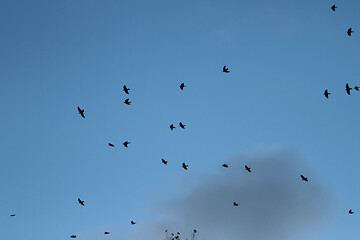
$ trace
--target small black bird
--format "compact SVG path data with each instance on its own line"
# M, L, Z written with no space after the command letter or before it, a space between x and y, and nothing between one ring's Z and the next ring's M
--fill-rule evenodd
M170 128L171 130L175 129L174 125L172 124L171 123Z
M78 199L79 205L80 203L83 207L84 205L84 201L82 201L79 197Z
M17 216L14 214L9 215L12 217Z
M354 213L351 208L349 211L349 214L354 214Z
M233 204L234 206L238 206L240 204L238 202L234 202Z
M182 167L186 170L188 170L188 165L187 165L184 163L182 163Z
M80 115L84 118L85 118L84 111L84 110L79 107L77 108Z
M126 141L122 144L126 147L128 147L128 144L132 143L130 142Z
M183 129L185 129L185 125L181 122L180 121L179 126Z
M109 143L107 144L111 147L113 147L115 146L111 143Z
M127 94L129 94L129 92L130 88L127 88L125 84L123 87L123 91Z
M230 72L228 68L226 68L226 64L223 68L223 72L228 73Z
M71 235L70 238L76 238L76 235Z
M131 224L134 225L136 224L136 222L132 221L131 220Z
M194 233L197 233L197 231L198 230L194 229Z
M110 232L104 232L104 234L110 234Z
M356 86L353 88L357 91L359 91L359 87L357 86Z
M222 165L224 168L228 168L228 164L224 164Z
M337 7L334 5L330 7L332 8L331 9L334 11L335 11Z
M324 94L327 99L328 98L330 94L327 89L324 91Z
M301 174L302 181L304 181L308 182L308 178L302 175Z
M168 162L169 161L164 160L166 159L160 159L162 160L162 164L163 162L166 166Z
M186 87L184 83L181 83L180 88L181 90L185 89L183 88Z
M346 89L345 89L348 95L350 95L350 90L351 90L353 89L349 87L348 82L346 85Z
M251 172L251 168L246 165L245 164L245 169L249 172Z
M352 31L352 28L349 28L347 31L347 33L350 37L351 35L354 31Z
M127 98L124 102L125 104L130 105L131 105L131 101L130 103L129 98Z

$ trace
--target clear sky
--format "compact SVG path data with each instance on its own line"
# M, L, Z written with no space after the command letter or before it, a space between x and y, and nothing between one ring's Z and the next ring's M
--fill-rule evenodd
M360 85L359 53L360 19L360 2L353 0L344 1L310 0L296 1L280 0L214 1L134 0L130 1L110 0L32 0L1 0L0 5L0 205L0 239L15 240L68 239L73 233L80 239L124 239L127 235L135 239L145 227L153 229L152 220L166 221L166 211L158 214L154 209L190 193L194 184L205 184L210 177L223 174L222 162L236 162L237 156L259 152L294 151L300 155L309 170L299 169L295 177L300 187L317 185L326 190L326 216L319 223L291 235L287 239L307 238L321 240L355 239L359 236L360 210L359 173L360 93L353 90L349 97L345 91L345 84ZM85 120L77 113L77 105L85 110ZM309 183L301 182L300 173L309 176ZM345 33L350 26L356 32L350 37ZM131 89L127 96L122 90L124 83ZM188 172L181 168L182 161L190 165ZM224 65L229 66L230 74L221 73ZM86 202L84 208L77 203L78 196ZM328 100L322 95L326 88L331 94ZM126 139L131 142L128 149L121 146ZM178 87L183 81L187 87L182 92ZM161 164L161 157L169 161L168 166ZM186 130L178 127L180 120L186 125ZM240 161L239 174L246 174ZM130 97L131 107L122 103ZM170 123L177 125L174 131L169 130ZM164 234L160 235L148 239L164 239ZM335 13L329 8L334 4L338 6ZM154 231L163 231L166 226L159 226ZM110 237L104 236L103 231L111 231ZM115 148L107 147L108 142L114 143ZM346 214L351 207L355 215ZM131 220L138 223L134 226L129 225Z

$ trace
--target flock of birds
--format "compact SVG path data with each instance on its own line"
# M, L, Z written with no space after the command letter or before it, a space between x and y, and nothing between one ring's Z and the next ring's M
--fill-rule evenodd
M174 240L180 240L180 231L175 234L172 232L170 236L167 236L167 239ZM78 112L82 118L85 118L85 110L77 107ZM350 95L352 89L346 82L345 90L348 95ZM130 89L125 84L122 90L127 94L129 94ZM225 65L222 70L223 73L230 73L229 68ZM329 98L330 93L327 88L324 92L324 97ZM308 178L303 175L300 175L301 181L308 182ZM182 166L183 169L188 170L189 165L184 162L183 161ZM85 206L85 202L78 197L78 202L81 206ZM354 31L350 27L347 31L348 36L351 36ZM250 173L252 173L251 168L245 164L245 170ZM179 121L179 127L184 130L186 125ZM179 87L181 91L187 86L182 82ZM130 99L128 98L123 102L127 105L131 105ZM123 146L127 148L130 143L129 141L123 142ZM195 235L198 230L194 229L192 235L192 239L195 239ZM338 8L336 5L332 5L330 10L334 11ZM162 158L161 160L164 165L168 165L168 161ZM169 126L171 131L175 129L174 123ZM230 166L224 162L221 167L227 168ZM234 200L233 206L237 207L240 204ZM357 85L353 88L358 92L360 89ZM354 214L354 212L351 208L348 212L350 214ZM130 224L133 225L137 224L131 219ZM111 143L107 143L111 147L115 147L115 145ZM106 235L110 234L110 232L106 231L103 233ZM76 235L71 235L70 238L76 238ZM10 217L15 217L15 214L11 214ZM168 230L165 230L166 234L168 233Z

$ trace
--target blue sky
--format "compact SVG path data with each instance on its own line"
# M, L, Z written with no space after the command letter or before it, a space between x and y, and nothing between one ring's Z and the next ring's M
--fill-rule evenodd
M358 234L359 216L347 216L348 208L359 209L360 195L357 189L359 163L358 159L360 114L358 108L360 93L353 91L350 97L345 92L345 84L360 85L358 62L360 47L358 43L359 1L334 2L330 1L178 1L85 1L81 0L45 1L4 1L0 1L0 105L1 111L0 164L1 200L0 209L1 239L65 239L74 233L81 239L92 236L99 239L104 231L111 231L113 239L121 238L155 217L151 210L160 203L170 201L172 196L181 196L192 186L188 181L202 175L216 174L222 171L220 165L238 155L259 149L295 149L305 158L313 176L330 191L334 204L320 228L310 229L308 234L316 239L354 239ZM169 130L169 124L186 123L186 129ZM85 109L86 119L82 119L77 112L77 105ZM190 166L186 173L180 166L185 160ZM221 73L222 65L229 66L230 74ZM125 84L131 89L127 97L121 88ZM347 36L346 31L351 26L355 31L352 37ZM85 201L86 207L81 207L77 202L78 196ZM324 99L323 92L327 88L331 94L329 99ZM126 139L131 142L128 150L121 146ZM128 96L132 101L131 107L122 103ZM170 161L168 166L161 165L161 157ZM130 219L139 222L135 227L129 226ZM178 87L183 81L187 87L182 92ZM334 3L339 6L335 13L330 8ZM115 149L107 147L108 141L116 145ZM13 213L18 214L14 219L8 216Z

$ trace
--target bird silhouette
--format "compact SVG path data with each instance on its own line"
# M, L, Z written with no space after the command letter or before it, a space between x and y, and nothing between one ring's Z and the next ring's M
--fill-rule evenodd
M360 90L358 86L356 86L353 88L357 91L359 91Z
M351 90L353 89L349 87L348 82L346 85L346 89L345 89L348 95L350 95L350 90Z
M14 214L9 215L12 217L17 216Z
M337 7L334 5L330 7L332 8L331 9L334 11L335 11Z
M84 111L84 110L79 107L77 107L79 114L84 118L85 118Z
M301 176L302 181L304 181L308 182L308 178L302 175Z
M128 144L132 143L130 142L126 141L122 144L127 148L128 146Z
M170 128L171 130L175 129L174 125L172 124L171 123Z
M184 83L181 83L180 88L181 90L185 89L183 88L186 87Z
M84 205L84 201L82 201L79 197L78 199L79 205L80 203L83 207Z
M224 164L222 165L224 168L228 168L228 164Z
M186 170L188 170L188 165L187 165L184 163L182 163L182 167Z
M246 165L245 164L245 169L249 172L251 172L251 168Z
M169 161L164 160L166 159L160 159L162 160L162 164L163 162L166 166L168 162Z
M237 202L233 202L234 207L235 206L238 206L240 204Z
M136 224L136 222L132 221L131 220L131 224L134 225Z
M348 36L351 36L354 31L352 31L352 28L349 28L347 31Z
M330 94L327 89L324 91L324 94L327 99L328 98Z
M223 68L223 72L228 73L230 72L228 68L227 69L226 64Z
M194 229L194 233L197 233L197 231L198 230Z
M130 103L129 98L127 98L124 102L125 104L130 105L131 105L131 101Z
M183 129L185 129L185 125L181 122L180 121L179 126Z
M104 232L104 234L110 234L110 232Z
M111 143L109 143L107 144L111 147L113 147L115 146Z
M349 214L354 214L354 213L351 208L349 211Z
M127 94L129 94L129 92L130 88L127 88L125 84L123 87L123 91Z
M76 238L76 235L71 235L70 238Z

